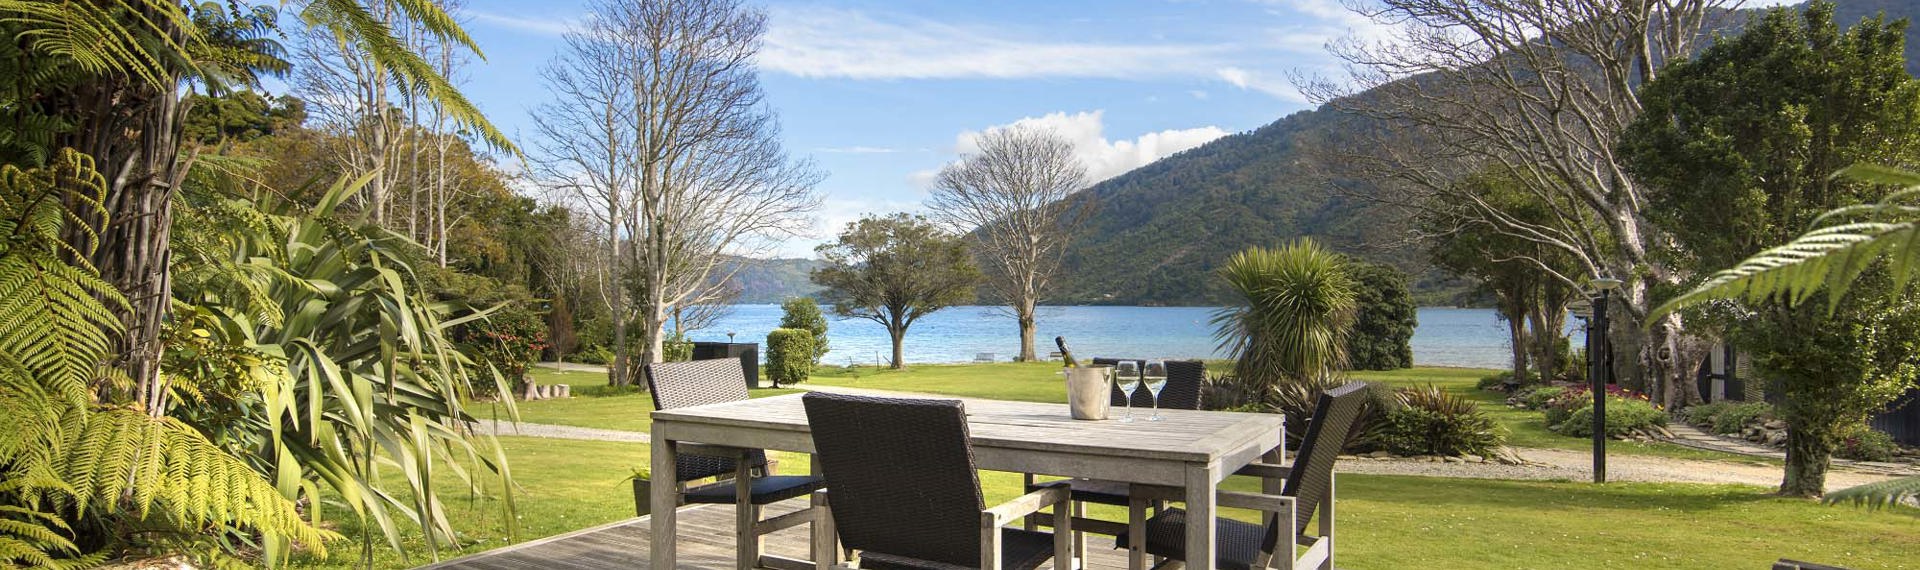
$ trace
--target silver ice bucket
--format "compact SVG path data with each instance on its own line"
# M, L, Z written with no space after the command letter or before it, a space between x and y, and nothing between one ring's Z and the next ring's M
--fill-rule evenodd
M1107 420L1110 406L1110 395L1112 388L1112 367L1104 365L1073 367L1063 368L1067 389L1071 418L1078 420Z

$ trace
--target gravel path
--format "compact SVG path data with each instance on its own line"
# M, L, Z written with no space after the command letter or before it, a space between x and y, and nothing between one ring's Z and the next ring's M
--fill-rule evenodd
M1492 463L1431 463L1402 459L1380 460L1372 459L1342 460L1336 469L1343 473L1430 476L1443 477L1544 480L1591 480L1591 454L1586 452L1530 448L1515 448L1517 455L1533 465L1508 465ZM1640 456L1609 455L1607 465L1609 481L1728 483L1773 487L1779 484L1782 476L1781 467L1771 465ZM1830 490L1893 478L1886 475L1833 468L1827 476Z
M517 436L577 440L627 442L647 443L651 441L648 433L558 425L523 423L516 424L509 422L485 419L476 421L476 428L482 431L502 436Z

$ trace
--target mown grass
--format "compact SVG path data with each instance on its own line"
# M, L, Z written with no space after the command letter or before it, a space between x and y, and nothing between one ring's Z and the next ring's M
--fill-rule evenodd
M540 384L571 384L574 398L516 403L521 422L643 432L650 431L650 412L654 409L649 395L642 389L609 387L605 372L576 371L536 368L529 376ZM755 389L750 392L753 397L764 397L797 392L789 389ZM475 412L483 416L490 413L501 419L507 418L504 408L496 403Z
M1411 568L1763 568L1779 556L1821 561L1857 569L1910 568L1920 547L1920 510L1905 508L1882 511L1826 506L1805 500L1773 497L1758 487L1731 485L1541 482L1347 475L1339 478L1340 567L1361 570ZM625 480L633 467L647 464L648 447L634 444L501 437L521 490L517 496L519 539L524 541L628 518L633 514L631 488ZM499 547L509 542L497 495L452 501L447 512L466 544L442 553L442 558ZM406 543L417 554L406 560L377 545L372 568L400 568L432 561L416 531ZM334 557L324 560L301 557L294 566L313 568L359 567L357 543L333 544ZM998 502L1018 495L1019 475L983 471L983 489L989 501ZM806 466L802 459L781 453L784 471ZM1252 489L1252 481L1232 480L1228 488ZM350 536L359 536L358 526L343 523L339 528ZM1093 538L1093 547L1106 548L1105 539ZM347 520L334 511L333 521Z

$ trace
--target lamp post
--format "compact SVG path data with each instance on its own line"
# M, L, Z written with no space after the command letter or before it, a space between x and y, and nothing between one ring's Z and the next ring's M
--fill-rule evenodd
M1593 478L1596 483L1606 483L1606 406L1607 386L1611 380L1611 348L1609 335L1610 321L1608 307L1611 291L1623 284L1620 280L1609 277L1600 277L1590 283L1599 292L1593 303L1593 316L1589 333L1590 392L1592 396Z

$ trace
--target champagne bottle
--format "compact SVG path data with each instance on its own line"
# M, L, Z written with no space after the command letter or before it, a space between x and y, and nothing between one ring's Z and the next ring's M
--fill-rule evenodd
M1067 347L1063 336L1056 336L1055 341L1063 358L1064 366L1070 368L1076 368L1080 365Z

